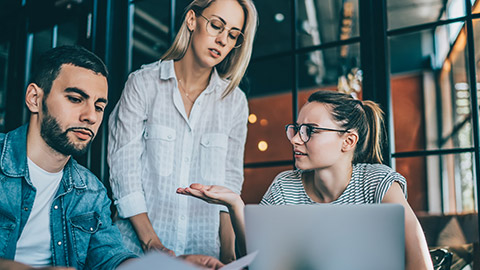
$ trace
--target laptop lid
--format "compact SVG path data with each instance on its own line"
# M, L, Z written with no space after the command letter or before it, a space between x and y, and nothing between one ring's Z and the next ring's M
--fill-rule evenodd
M348 269L365 270L405 269L404 206L395 204L336 205L326 204L317 205L289 205L275 206L247 205L245 211L247 253L259 251L257 256L250 266L248 270L312 270L327 269L344 270Z

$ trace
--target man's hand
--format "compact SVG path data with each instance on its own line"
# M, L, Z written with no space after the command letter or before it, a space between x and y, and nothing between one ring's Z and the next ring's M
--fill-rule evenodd
M177 256L182 259L183 259L188 262L189 262L198 266L201 266L208 269L218 269L222 267L223 265L219 260L213 257L204 255L190 254L192 255L183 255Z

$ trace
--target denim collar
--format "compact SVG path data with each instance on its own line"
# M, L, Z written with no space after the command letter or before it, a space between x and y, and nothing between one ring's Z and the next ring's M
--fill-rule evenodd
M13 177L24 177L31 186L32 184L28 174L27 152L26 146L27 144L27 140L28 124L26 124L6 134L0 159L0 169L6 176ZM69 160L65 166L62 181L67 191L73 188L82 189L86 188L84 178L79 172L77 162L70 157Z

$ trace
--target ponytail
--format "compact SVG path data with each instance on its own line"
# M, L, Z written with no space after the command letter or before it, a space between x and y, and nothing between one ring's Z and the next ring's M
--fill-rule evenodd
M367 122L369 127L365 144L364 154L364 158L366 163L382 163L383 159L382 152L383 130L384 126L383 112L380 108L379 105L371 101L366 100L362 102Z

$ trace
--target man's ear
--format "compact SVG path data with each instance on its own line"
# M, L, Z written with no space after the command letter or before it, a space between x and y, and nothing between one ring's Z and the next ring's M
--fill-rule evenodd
M345 152L351 151L354 150L356 145L358 141L358 134L355 132L350 132L345 134L346 137L345 138L342 145L342 151Z
M38 113L41 109L42 100L44 95L44 90L34 83L30 83L27 87L25 98L25 102L27 106L32 113Z
M189 10L186 15L186 17L185 22L187 27L190 32L193 32L196 26L196 15L194 11L193 10Z

